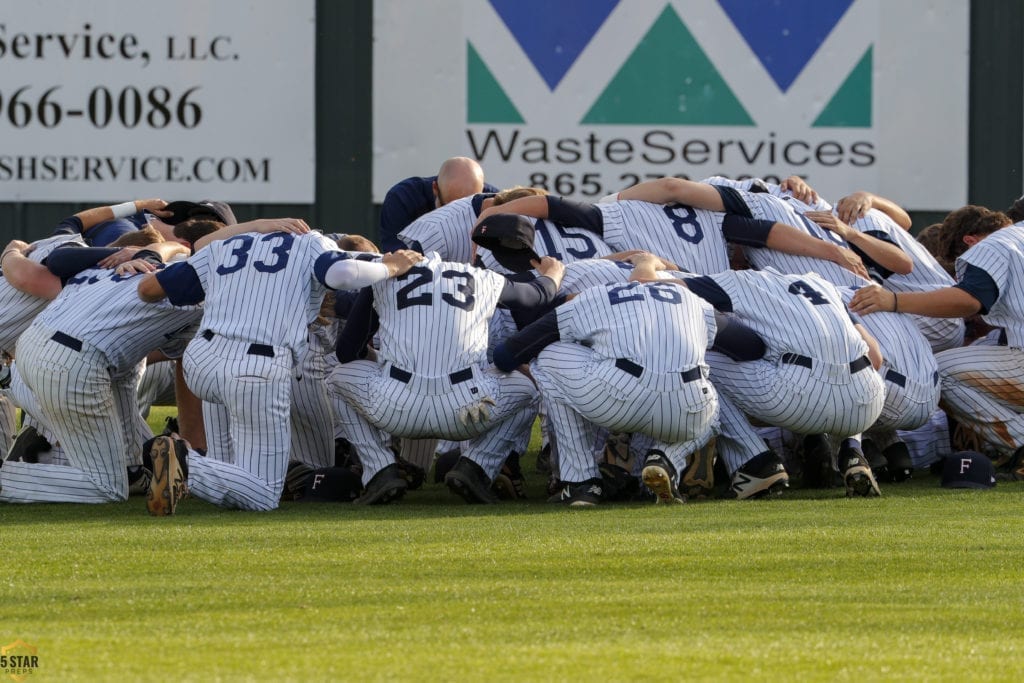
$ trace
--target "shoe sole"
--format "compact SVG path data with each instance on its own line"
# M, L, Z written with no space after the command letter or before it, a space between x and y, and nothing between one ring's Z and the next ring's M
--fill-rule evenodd
M846 493L847 497L876 497L881 495L881 491L869 467L859 465L849 469L844 474L844 479L846 487Z
M669 473L662 467L654 465L644 467L641 474L644 484L653 491L656 497L656 504L685 504L684 500L674 494Z
M175 513L177 504L187 493L187 487L175 452L174 443L170 437L163 436L155 439L152 445L151 454L153 469L147 494L147 510L151 516L169 516Z
M756 484L754 488L740 492L730 489L730 493L734 495L734 500L739 500L756 499L781 496L784 490L789 487L789 476L786 472L781 472L761 480Z
M598 504L594 502L582 500L576 500L568 504L568 507L580 509L581 508L588 508L597 507Z
M476 490L477 487L460 473L453 470L445 476L445 483L448 487L450 491L459 496L469 504L496 504L498 500L497 496L488 491L486 495Z
M404 480L396 480L384 485L378 490L371 495L365 494L353 500L353 504L358 505L384 505L399 500L404 496L407 486Z
M506 500L525 499L526 495L521 489L521 487L517 487L512 479L507 475L499 473L495 478L492 484L492 489L501 499Z

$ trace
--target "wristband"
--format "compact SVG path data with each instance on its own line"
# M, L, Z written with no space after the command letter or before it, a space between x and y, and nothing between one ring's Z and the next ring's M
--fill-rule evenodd
M0 265L3 261L9 253L21 253L19 249L15 248L11 248L4 251L0 255Z
M894 298L894 305L893 312L898 312L898 296L896 292L893 292Z
M597 204L605 204L617 202L619 197L619 193L617 192L605 196L598 200Z
M115 219L126 218L133 215L138 212L138 210L134 201L130 201L115 205L109 207L113 213Z

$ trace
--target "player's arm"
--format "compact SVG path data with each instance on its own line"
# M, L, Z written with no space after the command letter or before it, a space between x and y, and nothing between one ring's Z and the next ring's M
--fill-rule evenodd
M547 306L555 299L564 275L564 264L550 256L543 256L540 261L534 260L531 263L540 276L528 282L520 282L507 278L498 300L499 304L512 308L534 308Z
M725 211L725 205L721 194L717 186L676 178L662 178L637 184L618 193L618 200L637 200L660 204L680 203L697 208L715 211Z
M308 225L303 219L283 218L275 219L259 219L224 227L200 238L194 243L193 248L197 251L215 241L225 240L244 233L255 232L263 234L274 232L286 232L294 234L304 234L311 231Z
M314 265L314 276L329 288L336 290L358 290L388 278L400 276L405 273L417 263L423 260L422 254L408 250L402 250L384 255L379 261L367 261L352 258L348 252L336 251L331 250L320 255Z
M527 363L536 356L548 345L560 339L557 314L557 309L551 311L502 342L495 349L492 356L494 365L503 372L510 372Z
M883 357L880 346L876 339L867 329L863 324L855 321L854 327L868 346L868 357L874 369L877 370L880 368L883 361Z
M861 259L851 250L830 242L811 236L792 226L782 223L773 223L768 233L764 246L771 249L790 254L806 256L830 261L866 279L868 274Z
M163 210L167 204L164 200L156 198L136 200L115 205L96 207L84 210L65 220L63 224L77 224L79 232L84 235L91 229L100 224L119 218L126 218L142 211L146 211L160 217L167 217L172 214Z
M782 181L780 185L781 190L787 192L795 198L808 205L815 205L819 200L819 195L801 176L791 175Z
M959 285L923 292L894 293L877 285L871 285L859 289L851 299L850 310L859 314L867 314L878 311L888 311L915 314L929 317L950 318L958 318L967 317L984 311L982 302L977 295Z
M339 333L336 341L335 354L340 363L346 363L366 357L370 343L379 326L379 319L373 307L374 299L372 289L368 287L360 291L348 312L345 324Z
M909 274L913 268L913 261L898 245L878 238L855 229L831 212L825 211L808 211L804 215L822 227L836 234L845 240L850 245L857 248L868 258L886 270L901 274Z
M901 227L906 230L910 230L912 223L910 216L905 210L893 201L875 194L863 191L858 191L840 199L836 206L836 210L841 220L847 223L852 223L866 215L867 211L873 208L883 212Z
M8 283L16 289L32 296L44 299L53 299L60 293L62 286L61 279L54 275L43 265L31 260L27 256L30 250L30 245L24 241L13 240L4 249L0 257L0 269Z
M173 305L178 306L195 305L205 300L205 292L198 274L193 266L187 261L172 264L160 270L146 274L139 283L137 290L139 298L148 303L156 303L166 298Z

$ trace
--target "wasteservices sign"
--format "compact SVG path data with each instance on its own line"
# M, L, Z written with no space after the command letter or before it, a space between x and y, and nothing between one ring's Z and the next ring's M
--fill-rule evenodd
M314 191L314 0L277 3L231 0L204 1L126 0L48 0L42 3L0 0L0 201L89 201L160 196L167 199L212 198L226 201L312 203Z
M461 154L479 159L490 181L500 186L531 184L580 199L591 199L650 178L676 175L697 179L712 175L781 179L795 172L831 198L863 188L889 195L911 209L948 209L962 204L966 197L967 85L967 6L954 0L909 3L868 0L478 0L418 3L378 0L375 6L374 193L378 202L391 184L410 175L429 175L445 157Z

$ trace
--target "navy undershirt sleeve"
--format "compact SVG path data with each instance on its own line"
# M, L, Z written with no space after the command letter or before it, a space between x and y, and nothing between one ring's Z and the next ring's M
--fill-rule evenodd
M497 346L493 354L493 362L496 367L504 372L509 372L538 355L542 349L560 338L558 330L557 310L553 310L515 334Z
M74 235L75 234L81 235L83 231L82 228L82 221L76 216L70 216L60 221L53 231L52 235L70 234Z
M89 248L57 248L45 260L45 266L65 284L67 280L73 277L83 270L95 267L97 263L107 257L121 250L117 248L95 247Z
M710 277L706 276L690 278L685 279L686 286L696 295L708 301L716 310L724 312L732 312L733 308L731 299L722 287Z
M768 237L775 223L770 220L747 217L732 213L727 213L723 219L722 228L724 238L730 242L746 246L757 247L765 247Z
M206 297L200 280L194 268L188 262L179 262L170 265L154 274L167 296L168 301L173 305L179 306L194 305L202 302Z
M748 206L739 191L732 187L720 186L715 186L723 202L726 213L733 213L748 218L753 218L752 214Z
M382 250L388 252L405 248L397 234L417 219L435 208L433 189L435 177L410 177L396 184L387 192L381 206L379 239Z
M372 289L367 287L361 290L352 305L344 326L338 335L336 343L336 356L341 363L346 363L365 357L367 348L379 326L379 319L373 307L374 299Z
M768 349L762 337L752 329L734 318L727 318L723 316L716 316L717 332L712 348L735 361L741 362L762 359Z
M978 300L981 305L981 313L986 314L999 298L999 291L998 286L990 275L985 270L968 263L962 279L953 286L963 290Z
M555 298L557 291L554 281L544 275L529 282L514 282L507 279L499 298L499 304L511 308L532 308L546 306Z
M557 224L568 227L579 227L595 233L599 236L603 236L603 216L600 209L596 205L568 200L558 197L549 196L547 197L548 211L548 219Z

